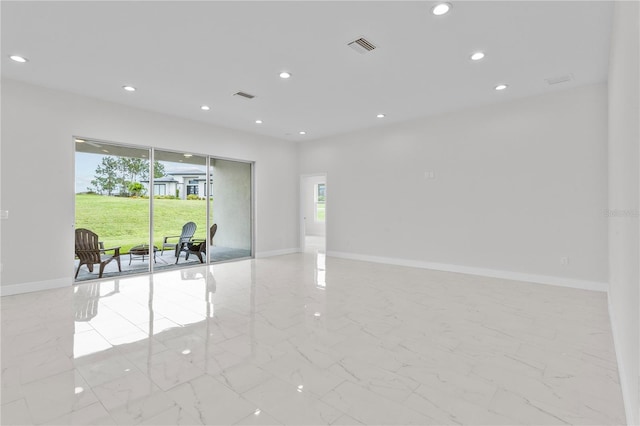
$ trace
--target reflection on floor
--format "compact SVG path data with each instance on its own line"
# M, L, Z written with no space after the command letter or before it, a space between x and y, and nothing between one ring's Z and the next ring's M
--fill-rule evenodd
M624 416L605 293L332 258L320 254L298 254L212 265L75 285L68 288L2 297L2 362L1 424L287 424L623 424Z
M106 266L103 274L103 278L112 278L116 277L142 273L149 271L149 257L134 256L131 260L129 254L123 254L121 257L121 266L122 272L118 271L117 263L113 261ZM160 271L168 269L179 268L185 264L192 265L196 265L200 263L198 259L195 255L190 255L188 260L185 260L185 253L181 254L177 265L175 262L176 259L172 251L165 250L156 254L154 269ZM220 262L247 258L251 257L251 251L247 249L242 249L212 246L209 249L211 262ZM99 265L94 265L94 271L90 272L84 264L79 273L76 281L80 281L93 280L98 278ZM77 268L78 260L76 260L74 266L74 273Z
M325 237L319 236L305 235L305 253L325 253Z
M217 262L231 260L247 258L251 256L251 251L248 249L242 249L222 247L216 247L210 247L210 256L212 262Z

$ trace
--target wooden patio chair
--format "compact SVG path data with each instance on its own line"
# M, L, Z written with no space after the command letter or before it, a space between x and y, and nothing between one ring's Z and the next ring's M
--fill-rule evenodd
M121 273L120 254L120 247L104 248L102 243L98 241L98 235L87 229L80 228L75 230L75 253L79 260L79 264L74 277L77 278L81 266L86 264L89 271L93 273L93 265L99 264L99 278L102 278L105 266L115 259L118 265L118 269ZM107 251L114 251L114 255L106 255Z
M190 254L196 255L200 262L200 263L204 263L203 255L206 255L207 244L207 240L193 239L181 246L180 250L185 252L185 261L188 260ZM210 243L212 244L214 235L217 231L217 224L213 224L210 229L209 238ZM179 255L176 260L176 264L178 263Z
M200 262L201 263L205 263L202 255L206 253L207 240L192 240L184 244L183 244L180 250L185 252L185 261L189 259L189 255L192 254L196 255ZM178 255L175 263L177 264L180 258Z
M209 237L210 243L208 244L213 245L213 238L217 231L217 224L213 224L210 228L210 235Z
M194 222L187 222L183 227L180 236L165 236L163 242L161 249L161 256L165 249L170 249L174 250L175 256L178 257L183 246L190 241L195 233L197 227ZM169 242L168 239L178 238L177 242Z

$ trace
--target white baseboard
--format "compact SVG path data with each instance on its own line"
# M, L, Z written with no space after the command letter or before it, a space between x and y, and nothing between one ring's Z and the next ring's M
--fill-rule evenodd
M8 296L17 294L34 292L38 291L54 289L66 287L71 287L73 284L73 277L66 277L57 279L43 281L22 283L18 284L6 285L0 287L0 296Z
M284 255L291 254L300 252L300 248L287 248L289 249L284 249L268 251L264 251L256 252L255 257L256 258L263 258Z
M626 421L626 425L636 425L640 424L640 418L634 418L633 408L634 406L633 402L630 400L631 396L630 387L634 385L630 380L634 381L636 379L627 375L627 369L621 357L619 344L621 340L619 333L619 329L615 312L612 308L610 292L608 295L608 309L616 357L619 378L625 411Z
M567 287L588 290L604 292L608 292L608 284L606 283L549 276L521 273L509 271L488 269L457 265L428 262L404 259L381 257L333 251L327 251L327 255L347 259L356 260L426 269L467 274L512 280Z

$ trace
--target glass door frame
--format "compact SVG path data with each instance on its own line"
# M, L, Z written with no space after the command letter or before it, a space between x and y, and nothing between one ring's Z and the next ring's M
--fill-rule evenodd
M153 247L154 235L154 195L156 150L180 154L190 154L204 158L206 171L205 175L206 225L207 246L209 246L209 230L212 225L211 220L211 198L212 194L211 171L212 160L232 161L249 165L250 196L250 222L249 226L250 232L250 256L239 259L254 259L256 251L255 247L256 239L255 231L256 227L255 202L255 193L256 187L255 174L256 162L251 160L244 160L207 154L201 154L194 152L188 152L144 145L140 145L114 142L87 136L72 135L71 140L73 147L73 166L74 174L73 182L75 195L75 186L77 178L76 173L76 140L86 140L102 144L132 149L148 150L149 166L149 183L148 190L149 194L148 213L149 222L148 237L149 248ZM182 264L178 269L190 267L215 264L211 261L209 250L207 250L206 261L202 264L197 263L191 264ZM122 275L131 276L149 274L153 274L156 270L154 262L150 260L148 269L144 272ZM114 279L114 277L90 279L91 282ZM75 231L76 202L74 197L73 211L74 215L74 229ZM74 285L85 282L74 280ZM72 270L75 275L75 265ZM223 260L215 263L224 263Z

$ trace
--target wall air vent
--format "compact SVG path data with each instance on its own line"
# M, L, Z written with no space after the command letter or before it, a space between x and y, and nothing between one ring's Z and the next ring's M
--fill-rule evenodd
M377 48L376 47L373 43L372 43L364 38L360 38L348 43L348 46L355 50L357 52L361 54L363 54L371 51Z
M251 99L255 98L255 95L251 95L251 94L244 92L241 91L234 93L234 96L238 96L243 97L247 99Z
M560 77L549 78L545 79L548 85L553 85L562 83L567 82L573 80L573 75L571 74L566 74L568 75L558 76Z

